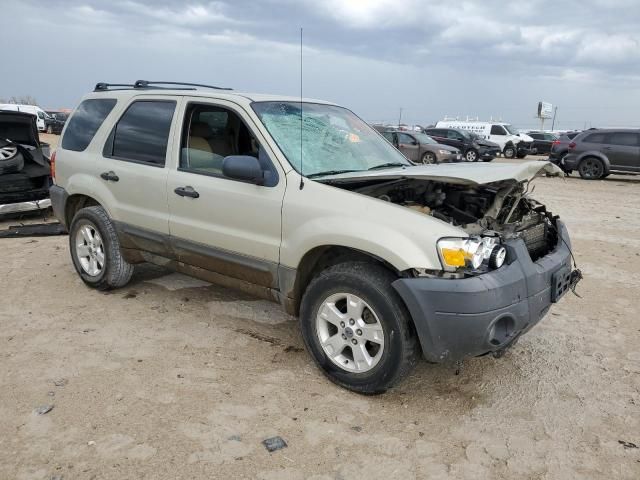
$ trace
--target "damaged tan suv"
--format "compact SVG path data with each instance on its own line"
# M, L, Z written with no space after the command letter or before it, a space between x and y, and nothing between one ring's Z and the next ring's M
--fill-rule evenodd
M529 183L536 175L562 173L550 163L413 165L373 129L347 109L322 101L237 93L212 87L139 81L130 86L101 84L84 98L67 123L54 160L55 182L50 194L56 216L68 229L72 263L85 284L97 289L120 288L130 280L135 264L150 262L281 303L288 313L298 316L306 346L313 359L333 382L360 393L380 393L400 381L421 356L432 362L450 362L489 353L500 354L537 323L580 276L571 267L570 241L564 224L528 195Z

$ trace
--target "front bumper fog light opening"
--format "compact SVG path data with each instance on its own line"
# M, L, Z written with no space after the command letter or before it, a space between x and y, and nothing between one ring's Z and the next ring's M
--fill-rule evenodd
M501 267L505 263L506 257L506 251L505 247L497 245L492 250L489 259L489 266L493 269L497 269Z

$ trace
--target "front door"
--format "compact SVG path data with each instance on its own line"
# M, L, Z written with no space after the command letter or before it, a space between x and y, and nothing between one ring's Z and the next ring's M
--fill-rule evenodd
M269 287L276 287L281 237L281 210L285 187L284 173L265 146L266 142L242 108L233 102L199 98L187 98L182 109L180 132L175 136L174 165L169 174L167 191L170 216L169 225L172 245L179 261L251 283ZM231 155L248 155L257 157L265 173L265 185L259 185L233 180L224 176L221 170L224 158Z
M417 163L420 159L420 146L418 142L410 135L403 133L397 132L398 143L398 147L401 152L410 160Z
M492 125L490 132L489 140L498 144L503 150L507 142L506 138L508 134L504 127L500 125Z
M619 168L630 171L640 171L640 143L639 134L634 132L613 132L608 135L607 144L602 146L603 152L608 157L612 167Z

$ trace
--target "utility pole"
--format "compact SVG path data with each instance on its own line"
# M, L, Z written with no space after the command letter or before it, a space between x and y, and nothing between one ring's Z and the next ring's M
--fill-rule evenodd
M556 106L555 105L554 112L552 123L552 128L551 130L553 131L555 126L556 116L558 107Z
M402 120L402 110L403 110L401 106L399 112L398 128L400 128L400 127Z

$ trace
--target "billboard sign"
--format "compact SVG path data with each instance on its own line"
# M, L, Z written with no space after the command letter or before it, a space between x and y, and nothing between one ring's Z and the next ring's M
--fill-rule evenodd
M543 102L539 102L538 105L537 114L538 118L544 119L549 118L553 117L552 116L553 107L551 103Z

